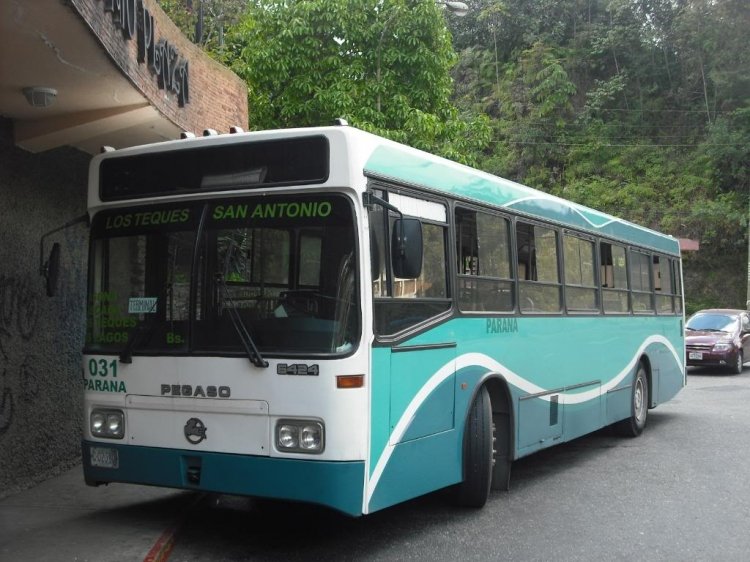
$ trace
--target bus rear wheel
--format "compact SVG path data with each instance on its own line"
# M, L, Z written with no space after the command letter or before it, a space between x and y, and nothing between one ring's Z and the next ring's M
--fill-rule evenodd
M649 396L648 383L646 369L642 361L638 367L634 380L632 388L631 401L631 416L614 424L614 428L618 434L628 437L636 437L641 434L646 425L648 413Z
M462 506L478 508L482 507L488 499L492 477L493 451L493 440L494 442L491 402L487 389L483 386L475 396L467 421L464 435L463 452L463 481L457 485L456 494L457 503Z

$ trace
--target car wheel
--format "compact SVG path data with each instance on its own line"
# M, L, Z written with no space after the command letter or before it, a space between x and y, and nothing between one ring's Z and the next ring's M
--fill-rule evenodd
M482 387L474 398L465 429L463 451L463 482L457 485L456 492L456 500L459 505L478 508L482 507L488 499L492 475L493 447L493 429L491 403L487 387Z
M736 362L732 370L733 374L741 374L743 370L744 366L744 360L743 351L739 350L737 354Z
M649 395L648 388L648 382L645 368L643 363L639 363L632 387L631 402L631 416L614 424L614 428L617 433L623 436L632 437L636 437L641 434L646 425L648 414Z

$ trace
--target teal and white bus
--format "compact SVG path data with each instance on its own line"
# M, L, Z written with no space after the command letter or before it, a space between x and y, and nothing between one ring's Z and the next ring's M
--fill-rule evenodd
M492 489L508 489L512 461L611 424L631 437L643 431L649 409L673 397L685 384L682 281L678 240L561 199L346 126L215 134L101 153L91 161L88 208L91 221L87 330L83 361L85 392L84 476L88 485L122 482L317 503L357 517L450 486L460 504L481 507Z

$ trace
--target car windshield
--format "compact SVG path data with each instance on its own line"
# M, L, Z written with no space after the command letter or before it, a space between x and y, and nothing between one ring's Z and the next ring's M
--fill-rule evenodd
M689 319L686 326L688 330L699 331L711 331L732 332L737 326L738 318L732 315L713 313L697 313Z
M216 200L105 211L97 215L92 226L86 344L88 352L113 352L126 356L141 353L201 353L244 354L252 356L254 348L261 354L319 354L348 353L357 343L360 331L353 208L346 198L332 194Z

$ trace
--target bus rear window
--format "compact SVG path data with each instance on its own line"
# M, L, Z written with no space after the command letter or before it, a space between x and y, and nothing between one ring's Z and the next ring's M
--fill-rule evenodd
M324 183L329 175L329 147L326 137L316 135L302 138L250 142L241 144L208 146L109 158L102 161L100 167L100 198L105 201L141 198L179 193L239 189L300 184Z

